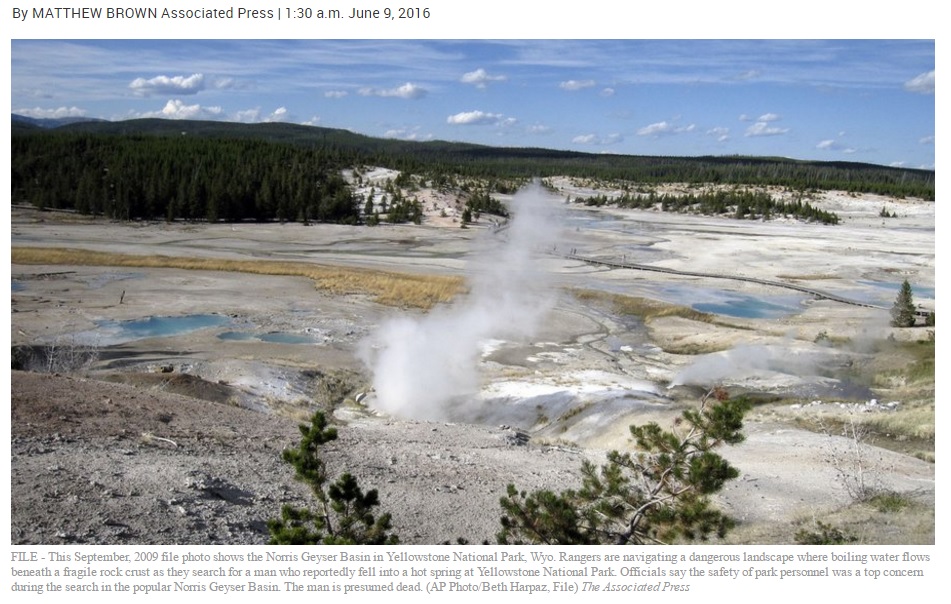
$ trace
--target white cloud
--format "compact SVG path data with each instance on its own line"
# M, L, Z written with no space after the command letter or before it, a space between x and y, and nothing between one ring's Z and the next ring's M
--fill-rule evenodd
M199 104L187 105L178 99L174 99L168 101L160 111L143 113L134 117L158 117L168 119L207 119L211 120L216 119L222 119L226 117L220 106L202 106Z
M316 115L314 115L308 120L300 123L303 125L312 126L313 126L317 125L320 121L320 117Z
M772 113L765 113L758 117L754 118L747 114L742 114L738 117L739 121L771 122L775 121L779 121L782 117L778 114Z
M771 127L767 121L757 121L748 127L744 135L748 137L771 136L781 135L789 132L789 128Z
M679 127L667 121L663 121L647 125L639 129L636 134L639 136L651 136L656 137L665 135L669 135L693 132L696 128L695 124Z
M672 125L665 121L657 122L641 128L637 132L637 136L659 136L659 135L671 133L673 129Z
M447 123L453 125L509 125L514 122L513 118L506 118L501 114L488 113L483 111L475 110L476 111L462 112L452 115L447 118Z
M603 137L601 137L595 134L588 134L576 136L572 139L572 143L584 145L596 145L603 146L617 144L624 141L623 136L619 133L613 133Z
M933 69L932 71L923 73L908 81L904 85L905 90L912 92L923 94L935 94L935 72Z
M930 135L928 136L922 137L919 141L920 144L933 145L935 144L935 135Z
M72 107L62 107L51 109L44 109L39 107L18 109L13 111L13 113L29 117L40 119L58 119L70 117L84 117L87 111L74 106Z
M235 121L247 123L265 123L286 122L291 117L285 107L279 107L272 113L262 116L260 108L256 108L238 111L234 116Z
M730 132L729 128L723 127L715 127L706 131L706 135L715 136L718 142L724 142L730 139L729 132Z
M862 149L846 146L842 141L835 139L825 139L816 144L816 149L832 152L837 152L843 154L849 155L862 152L868 152L870 149ZM840 132L840 137L844 134Z
M256 123L260 121L260 108L254 108L256 109L241 110L235 113L235 121L246 123Z
M157 76L150 79L137 78L128 85L136 94L145 96L152 95L180 94L187 95L196 94L205 88L204 74L196 73L189 76L176 76L170 77L163 75Z
M479 69L464 74L460 81L463 83L472 84L479 88L486 88L489 82L498 82L507 80L506 76L493 76L488 74L485 69L479 67Z
M333 90L331 91L326 91L323 96L326 98L335 99L339 99L348 96L348 92L343 90Z
M530 134L547 134L552 131L551 127L541 124L535 124L527 126L526 131Z
M860 149L846 146L840 139L845 136L845 132L838 132L839 139L825 139L816 144L816 149L827 151L839 152L845 154L852 154L860 152Z
M282 106L278 108L264 119L263 121L268 122L283 122L287 121L290 116L286 108Z
M384 137L388 138L413 141L430 140L433 136L429 134L424 135L419 133L419 127L409 128L397 128L388 130L384 133Z
M406 83L406 84L386 92L386 96L396 96L401 98L414 99L422 97L426 94L426 90L412 83Z
M415 84L408 82L400 86L388 89L361 88L358 93L363 96L374 96L390 98L392 97L406 99L417 99L423 97L427 92L425 89Z
M564 90L575 91L587 88L594 87L597 83L593 80L568 80L560 83L558 86Z
M602 89L600 93L601 97L611 97L615 95L616 93L615 89L610 87L605 87L607 88Z
M751 80L759 78L762 73L758 70L753 69L742 73L737 74L734 78L735 80L742 81Z

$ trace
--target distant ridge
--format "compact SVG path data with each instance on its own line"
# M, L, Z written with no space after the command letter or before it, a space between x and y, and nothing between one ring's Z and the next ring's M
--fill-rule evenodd
M77 116L60 118L35 118L14 113L11 120L14 124L18 123L31 125L46 129L58 128L67 125L84 122L107 122L98 118L90 118Z
M12 132L14 136L47 133L86 135L181 137L186 136L212 139L249 140L300 146L330 153L343 163L384 166L413 173L449 172L481 178L496 179L565 176L589 177L647 183L677 182L783 186L799 190L818 188L901 196L905 195L934 200L935 175L933 170L911 169L856 162L829 162L773 157L737 156L699 156L689 157L600 154L530 147L495 147L470 143L442 141L411 141L372 137L342 129L286 123L245 123L151 118L111 121L86 118L38 119L14 114Z
M898 168L858 162L828 162L764 156L653 156L592 153L533 147L497 147L472 143L443 141L411 141L367 136L343 129L287 123L248 123L200 120L178 120L158 118L145 118L115 121L80 117L53 119L42 119L13 114L13 121L31 124L46 129L58 129L63 132L80 132L94 134L174 136L191 135L218 138L244 138L313 145L328 144L356 150L419 153L448 153L476 158L498 157L590 160L620 158L662 161L691 160L720 164L787 163L860 169L867 168L929 172L925 170Z

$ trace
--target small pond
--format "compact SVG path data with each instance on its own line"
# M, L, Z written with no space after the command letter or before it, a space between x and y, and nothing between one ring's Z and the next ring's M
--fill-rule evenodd
M667 301L689 307L697 311L740 318L759 319L771 319L794 315L802 310L801 302L807 297L796 293L755 296L733 291L674 285L665 285L657 288L658 295Z
M271 332L260 334L250 332L234 331L228 331L218 335L219 339L227 341L259 341L271 343L288 344L314 344L315 340L310 336L305 335L281 332Z
M98 329L81 335L85 339L96 339L100 345L110 345L143 339L175 336L203 329L222 326L230 323L231 319L226 316L214 314L197 314L181 316L153 316L141 319L123 321L105 320L97 322Z
M692 304L693 309L701 312L743 318L755 319L762 318L776 318L793 314L796 310L787 306L770 302L754 297L736 294L731 294L728 299L721 302L709 302Z

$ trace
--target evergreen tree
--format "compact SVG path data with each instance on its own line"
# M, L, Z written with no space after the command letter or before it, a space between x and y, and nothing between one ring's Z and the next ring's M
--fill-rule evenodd
M912 289L907 279L905 279L902 284L898 294L890 312L892 318L891 325L895 327L911 327L915 325L916 311L913 300Z
M557 494L546 490L526 493L509 484L507 496L500 500L503 509L502 528L497 538L500 544L637 544L668 543L679 540L706 539L711 532L722 537L733 525L733 521L712 505L709 497L720 490L727 481L737 477L740 473L713 450L721 445L743 442L742 419L749 406L744 399L730 400L722 390L715 389L702 398L699 409L687 409L668 431L653 423L629 427L638 450L635 454L613 451L608 456L608 462L599 468L587 461L582 465L583 481L580 490L567 490Z
M375 518L372 510L380 504L376 489L364 493L352 475L346 472L327 487L328 477L325 464L318 454L320 446L337 438L336 428L328 427L324 413L316 412L311 419L311 425L300 425L302 437L298 448L283 450L282 458L294 467L297 479L309 485L318 505L315 510L284 505L280 519L268 520L272 545L312 545L319 544L336 545L359 544L380 545L398 543L398 537L387 533L392 518L388 513Z

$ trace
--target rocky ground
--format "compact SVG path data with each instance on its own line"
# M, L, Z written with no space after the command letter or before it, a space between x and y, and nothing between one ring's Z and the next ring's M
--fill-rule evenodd
M293 480L292 468L280 459L281 449L297 445L299 422L286 417L140 388L85 379L14 371L12 375L12 544L255 544L269 541L265 520L279 516L282 503L304 506L310 501L305 486ZM384 509L393 514L394 530L405 543L435 544L463 537L475 543L493 539L500 514L498 501L509 481L526 488L565 487L571 484L583 456L578 451L533 445L511 429L437 423L399 422L351 415L336 441L325 446L325 459L334 477L345 470L355 474L365 489L378 488Z
M75 377L12 372L12 544L251 544L268 542L265 520L279 516L281 504L308 505L310 495L279 456L282 449L297 445L299 422L284 416L132 386ZM464 538L471 542L494 541L500 515L499 499L510 482L527 489L542 488L557 490L577 486L581 461L602 459L600 452L533 441L529 434L509 427L393 420L378 417L356 408L338 409L339 439L325 447L324 455L333 476L349 470L365 489L378 488L383 510L392 513L394 530L404 543L432 544ZM833 442L842 451L848 450L848 440L797 430L760 416L747 424L747 442L724 453L743 473L720 497L720 505L740 522L739 537L767 543L788 541L798 525L814 514L849 503L827 458ZM934 466L895 452L869 448L869 461L883 486L908 494L917 503L913 519L889 518L885 543L933 542Z
M780 295L765 287L596 268L555 256L540 260L561 292L580 288L688 304L699 294L719 302L762 298L793 311L773 318L722 317L713 323L663 313L648 322L632 321L609 306L562 293L532 339L486 342L480 361L483 410L473 421L421 422L370 413L352 401L372 383L360 350L388 316L420 316L420 312L381 307L362 295L335 296L316 290L307 278L198 271L45 265L12 265L12 345L43 355L64 343L63 353L88 345L96 351L91 363L50 374L12 371L11 460L12 543L265 543L265 520L278 514L282 503L306 504L308 495L279 457L281 449L295 445L312 404L349 400L335 412L341 438L325 450L332 473L352 471L366 488L376 488L404 543L494 540L505 486L558 489L575 486L582 458L600 459L607 449L628 447L626 425L653 420L668 422L712 380L739 392L782 393L781 400L755 408L746 426L747 442L724 452L743 474L723 492L719 503L740 521L735 539L752 543L790 543L797 528L833 513L845 525L882 527L862 538L872 543L934 543L935 463L913 457L934 446L934 436L883 448L867 443L860 448L879 487L903 493L912 511L886 517L852 503L830 454L850 448L850 439L815 429L818 419L836 426L853 412L890 413L889 403L921 407L934 423L934 390L912 392L899 383L883 397L864 389L854 401L828 373L878 362L869 342L926 338L925 329L889 331L886 312ZM841 227L618 212L574 214L558 245L608 259L634 253L665 268L721 271L791 281L886 303L893 293L878 286L907 276L925 289L924 304L934 305L934 204L888 201L901 216L887 223L876 217L884 201L829 194L820 203L846 217ZM451 201L423 191L429 216L423 226L356 227L284 225L127 224L14 210L12 232L13 246L61 246L123 253L315 262L432 274L465 274L470 252L487 229L453 226ZM151 316L181 316L195 313L223 316L230 323L174 336L107 342L104 325ZM307 336L308 345L220 338L225 330ZM573 197L587 190L567 180L558 185ZM874 394L882 404L865 405Z

